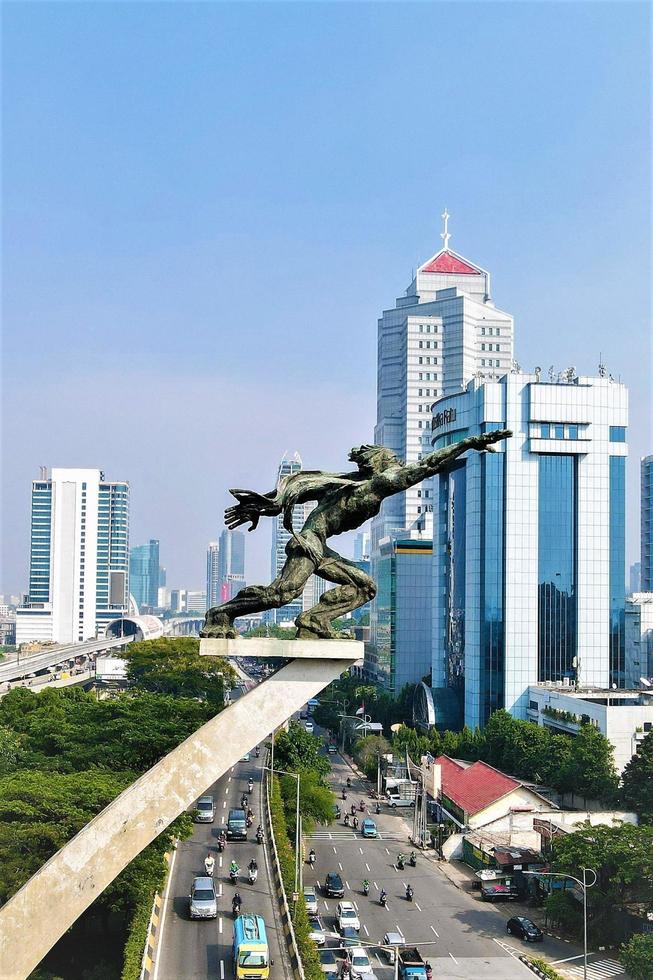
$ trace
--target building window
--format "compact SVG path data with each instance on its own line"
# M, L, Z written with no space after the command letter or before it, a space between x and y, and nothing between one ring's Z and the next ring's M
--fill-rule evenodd
M529 708L538 712L539 708L538 702L533 700L529 700Z
M569 425L567 428L567 436L570 440L574 440L578 439L578 425Z
M609 426L609 441L612 442L625 443L626 439L626 428L623 426Z
M564 439L564 425L554 425L553 430L554 428L554 439Z

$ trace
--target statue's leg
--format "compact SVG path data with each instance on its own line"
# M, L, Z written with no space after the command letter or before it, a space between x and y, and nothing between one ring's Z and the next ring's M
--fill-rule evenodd
M233 638L238 635L233 625L235 618L284 606L301 594L307 581L316 568L315 562L303 555L292 555L287 558L285 565L277 578L269 586L246 586L232 600L208 610L200 636L218 638Z
M295 621L298 628L298 638L303 639L322 637L332 638L337 635L331 625L332 621L348 613L370 601L376 594L376 586L372 578L364 572L354 563L327 548L324 560L317 566L316 575L330 582L338 583L338 587L323 593L318 604L300 615Z

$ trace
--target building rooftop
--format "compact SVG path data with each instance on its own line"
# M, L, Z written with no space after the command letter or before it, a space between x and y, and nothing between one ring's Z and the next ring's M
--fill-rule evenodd
M439 756L434 763L441 766L442 784L442 792L453 802L468 814L472 815L484 809L493 802L525 784L504 774L483 762L479 761L466 766L446 756Z
M419 269L420 272L452 274L461 275L482 275L483 271L464 260L449 250L441 250L440 252Z

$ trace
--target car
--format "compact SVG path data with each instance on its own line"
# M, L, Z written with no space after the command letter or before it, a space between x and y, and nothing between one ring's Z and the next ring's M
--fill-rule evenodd
M308 915L317 914L318 910L318 904L316 892L314 888L309 886L304 886L303 891L304 899Z
M481 895L483 899L487 901L504 900L515 900L518 894L508 885L500 882L496 883L491 883L483 882L481 888Z
M194 821L200 823L213 823L215 818L215 808L214 797L210 794L199 798L195 806Z
M200 919L217 918L218 913L216 892L213 878L209 876L198 876L193 879L191 890L189 897L189 913L191 919Z
M341 808L340 808L339 804L335 803L333 805L333 817L337 820L341 818L342 814Z
M363 947L352 947L348 954L354 975L359 974L363 976L372 974L373 970L371 962L367 953Z
M360 923L357 912L352 902L346 901L340 901L336 908L336 918L339 931L346 927L351 927L357 931L360 931Z
M320 949L318 953L322 972L327 976L332 977L340 977L340 969L337 960L332 949Z
M534 942L543 941L544 935L541 929L527 917L519 916L514 916L507 921L507 932L520 938L527 942Z
M337 745L333 743L329 743L327 747L327 750L328 754L337 754L338 750Z
M325 878L324 885L324 892L327 897L342 898L344 897L344 886L341 878L339 874L335 872L328 872Z
M307 733L312 734L314 731L314 726L312 721L306 721L305 724L305 729Z
M248 753L245 753L241 760L243 762L249 762L251 757L251 752L246 752Z
M309 938L319 946L324 946L326 942L326 935L321 921L317 915L309 915Z
M356 947L360 941L357 930L350 926L344 926L340 933L342 946L340 948Z
M402 797L390 794L387 798L388 804L391 808L404 807L415 807L415 798Z
M367 818L362 821L361 828L361 833L364 838L377 838L377 827L375 821L371 819Z
M394 947L402 946L405 945L405 939L402 933L398 932L389 932L384 935L383 943L386 948L385 952L389 963L394 966L395 960L395 951Z

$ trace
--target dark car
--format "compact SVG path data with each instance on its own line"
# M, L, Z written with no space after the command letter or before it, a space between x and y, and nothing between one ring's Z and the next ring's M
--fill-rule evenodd
M341 948L351 947L360 945L360 939L356 929L351 926L345 926L340 930L341 940Z
M529 919L522 916L514 916L507 921L507 932L522 939L527 942L533 942L542 941L544 937L542 930Z
M335 897L337 898L344 897L344 888L342 880L339 874L334 872L330 872L326 876L324 884L324 893L329 897Z

